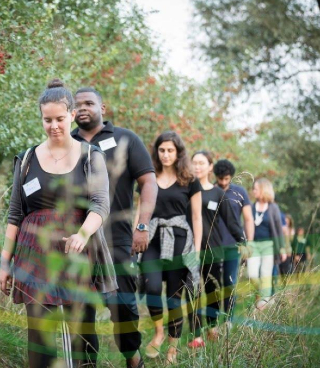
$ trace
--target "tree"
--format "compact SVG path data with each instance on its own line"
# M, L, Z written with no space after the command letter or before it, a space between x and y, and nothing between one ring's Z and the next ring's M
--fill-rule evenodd
M73 91L82 86L94 86L100 91L107 106L107 119L113 120L115 124L131 129L138 133L148 146L152 143L156 135L165 130L175 130L183 136L191 153L198 148L206 148L214 151L217 158L226 156L242 163L247 162L248 155L238 143L235 134L228 134L223 114L228 104L228 99L211 101L217 87L209 84L201 86L189 79L180 77L170 70L165 72L165 63L157 47L153 45L150 31L145 24L143 12L126 0L89 0L25 1L11 0L0 8L1 23L0 28L1 59L0 72L1 93L0 104L1 137L0 146L0 170L4 179L0 184L2 193L6 190L11 180L12 156L44 139L37 102L38 97L48 81L54 77L61 77Z
M213 74L220 82L242 91L248 97L253 95L262 88L268 90L274 102L275 109L269 112L269 121L255 128L255 132L248 130L245 135L247 142L260 147L260 158L266 157L276 162L276 169L266 175L274 181L284 208L292 213L300 223L306 224L310 222L311 216L318 204L319 192L316 184L320 178L316 161L320 154L319 131L320 111L319 102L320 92L319 88L320 74L320 45L318 41L320 34L319 11L319 2L312 0L194 0L196 23L200 28L203 37L199 39L199 46L202 50L206 59L212 66Z
M318 215L313 219L315 213L319 205L320 192L320 188L318 184L320 179L320 162L318 158L320 153L320 141L314 138L314 133L297 129L296 121L283 117L275 120L269 124L263 140L265 146L264 149L269 152L270 156L277 164L278 172L275 181L277 192L277 199L282 205L282 209L293 216L297 226L302 226L308 229L312 219L312 232L320 231L320 223Z
M320 35L319 12L315 0L308 0L304 1L296 0L194 0L197 24L203 32L204 38L199 47L203 50L207 59L212 65L215 72L243 85L251 92L253 87L260 88L272 84L278 86L289 81L298 81L298 77L304 73L320 72L319 58L320 54L320 47L317 41Z

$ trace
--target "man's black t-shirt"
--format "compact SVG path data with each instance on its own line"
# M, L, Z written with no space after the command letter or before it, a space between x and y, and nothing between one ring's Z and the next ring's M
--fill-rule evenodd
M89 143L99 147L106 153L110 187L110 194L111 212L106 225L105 235L110 245L117 246L132 244L132 215L134 182L141 176L150 172L154 172L154 168L152 164L151 158L146 148L138 136L131 131L123 128L114 127L112 123L107 121L104 125L103 129L95 135ZM84 138L79 135L79 128L77 128L70 134L79 141L84 141Z
M202 189L202 216L203 226L202 249L205 250L208 244L209 248L220 246L222 245L222 236L220 228L221 224L220 217L222 218L228 230L238 243L244 240L244 234L241 226L235 214L229 201L225 196L225 192L219 187L213 187L212 189L206 190Z

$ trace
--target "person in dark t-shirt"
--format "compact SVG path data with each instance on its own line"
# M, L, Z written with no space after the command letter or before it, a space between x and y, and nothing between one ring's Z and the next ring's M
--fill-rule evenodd
M251 242L253 241L254 233L254 223L251 205L247 192L243 187L232 183L235 172L235 166L228 160L224 159L216 162L214 166L214 172L216 179L216 183L225 193L225 198L230 204L239 222L241 221L241 216L243 217L244 225L244 230L247 241L248 249L251 249ZM238 248L235 246L236 240L227 228L222 218L220 224L220 228L222 239L222 243L224 247L224 264L225 280L229 280L234 286L237 281L239 265L239 257Z
M245 242L245 236L239 220L236 216L229 201L225 198L225 192L220 188L212 184L210 179L213 169L213 162L212 155L207 151L197 151L192 158L192 163L195 175L200 181L202 188L202 208L203 234L201 246L201 273L207 297L206 314L208 329L208 339L214 340L216 337L216 328L221 302L223 303L225 312L229 315L232 310L233 300L232 296L233 292L233 284L230 280L230 274L224 271L224 253L225 247L222 246L221 225L221 219L238 244ZM187 346L194 348L203 347L205 344L200 334L202 325L201 306L197 306L196 310L193 314L190 307L192 303L188 303L188 313L190 329L195 338ZM217 281L220 288L224 288L225 300L220 300L217 293ZM190 293L187 291L187 300L190 301Z
M167 363L175 363L177 354L177 344L182 333L183 319L181 304L182 291L189 271L195 284L199 283L199 268L198 257L201 245L202 232L201 209L201 187L199 181L192 176L184 144L181 138L174 132L169 131L162 134L157 138L153 148L152 156L156 170L157 182L159 188L156 205L150 224L150 243L146 252L142 254L141 269L145 287L148 308L155 327L155 333L151 341L146 348L146 355L151 358L157 357L165 337L163 323L162 282L166 280L166 287L167 305L169 313L168 323L169 347L167 354ZM193 234L186 217L187 209L190 202L191 206Z
M229 201L235 213L236 217L240 220L242 215L244 222L244 229L248 242L252 241L254 236L254 223L250 201L246 190L241 186L231 183L235 173L235 166L228 160L224 159L216 162L214 166L214 172L217 184L221 189L225 191L226 197ZM223 220L221 223L221 228L222 242L224 246L232 248L236 242L234 238L226 228Z
M111 311L111 318L114 323L114 334L116 343L121 353L125 356L128 368L144 367L139 351L141 343L141 335L138 330L139 316L135 297L136 285L136 253L144 252L148 245L148 224L154 208L157 192L154 170L149 154L139 137L130 130L114 126L110 121L103 121L105 109L101 96L93 87L79 89L75 94L76 110L76 121L79 127L72 132L72 136L79 141L86 141L93 145L99 146L106 154L110 185L110 194L111 210L109 219L105 227L105 233L112 255L116 270L119 289L117 294L114 298L110 298L105 302ZM141 210L138 226L132 234L131 218L133 203L133 189L135 180L141 189Z
M28 367L37 368L45 368L61 366L96 368L99 345L95 327L96 304L101 300L101 292L112 292L117 289L111 257L106 244L102 226L109 213L109 192L108 175L103 152L99 149L74 140L70 134L70 128L75 116L74 101L71 93L60 79L53 79L40 97L39 102L42 124L47 137L45 141L16 156L12 195L10 201L7 230L1 255L0 280L0 290L9 296L11 286L14 304L24 303L27 315L28 334ZM58 357L56 334L61 321L63 332L62 347L65 354L66 365L62 363ZM12 284L11 271L14 275L14 285Z

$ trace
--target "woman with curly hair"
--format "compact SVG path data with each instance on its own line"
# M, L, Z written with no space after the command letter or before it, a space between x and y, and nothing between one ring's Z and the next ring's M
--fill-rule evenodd
M202 237L201 198L201 187L199 181L193 176L183 141L177 133L169 131L160 135L154 143L152 155L156 173L159 190L155 209L150 224L150 242L147 251L143 253L141 267L147 298L147 305L154 324L155 333L151 341L146 348L146 355L151 358L157 357L161 346L165 338L163 325L162 282L166 281L166 293L169 316L168 322L169 348L167 354L167 362L175 363L177 355L177 345L182 332L183 318L181 306L181 298L188 272L192 275L194 286L199 282L199 264L198 260ZM186 219L187 208L191 203L193 233Z

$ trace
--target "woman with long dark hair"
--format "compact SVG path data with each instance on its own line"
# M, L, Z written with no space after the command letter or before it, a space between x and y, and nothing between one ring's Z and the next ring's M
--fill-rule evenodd
M220 224L222 219L228 230L238 243L244 243L245 239L243 230L236 217L229 201L225 196L225 192L219 187L212 184L211 180L211 176L213 172L213 158L209 151L202 150L195 153L192 157L192 162L194 173L199 180L201 185L202 201L202 210L203 232L201 245L200 268L200 274L203 281L204 291L207 297L206 310L207 328L208 340L216 340L218 335L218 322L220 310L224 310L224 321L231 320L234 303L234 290L236 277L231 276L239 270L237 263L230 259L226 259L226 254L222 245L222 239L220 231ZM196 308L191 308L195 304L190 302L191 298L191 293L187 291L188 313L190 329L195 338L187 345L192 348L204 347L205 343L201 336L202 321L200 297L195 303Z
M110 292L117 289L111 257L103 234L102 225L109 213L109 192L108 177L104 155L99 149L74 140L70 134L71 124L75 116L73 96L60 80L56 79L49 83L39 100L42 123L47 139L40 144L16 156L14 178L4 247L1 256L0 286L2 291L8 296L13 285L10 270L10 262L14 258L14 269L15 283L13 287L13 303L24 303L26 307L28 326L28 345L29 365L33 368L47 368L56 366L57 354L56 335L57 323L63 322L63 345L67 367L96 367L96 363L99 346L95 328L95 304L100 302L100 292Z
M177 355L177 345L182 332L183 318L181 306L181 298L188 271L192 274L194 285L198 285L199 277L199 270L198 257L200 249L202 236L201 205L201 187L199 181L193 176L184 144L179 135L171 130L160 135L155 141L152 152L152 156L155 168L159 190L155 209L150 224L150 243L147 251L143 253L141 261L141 268L144 281L148 308L152 319L154 323L155 333L151 341L146 348L146 355L151 358L158 356L160 348L165 338L163 325L162 282L166 280L166 295L169 314L168 323L169 347L167 354L167 362L175 363ZM191 205L193 233L186 219L187 207Z

